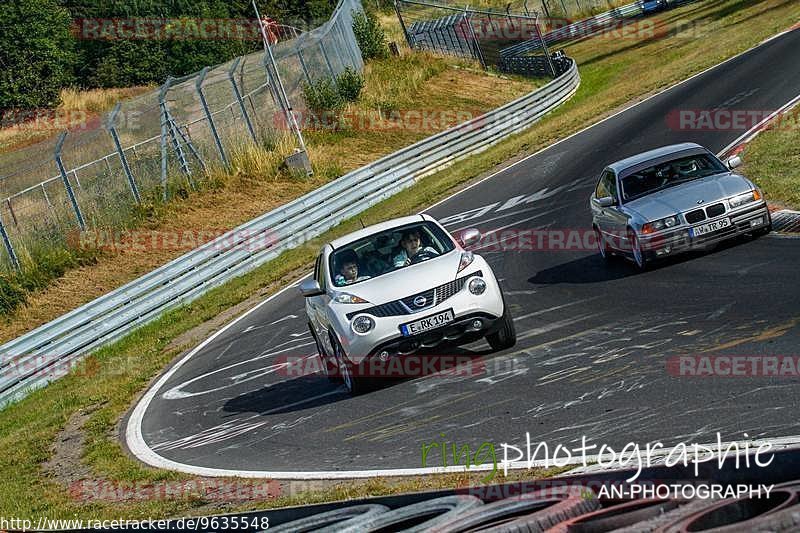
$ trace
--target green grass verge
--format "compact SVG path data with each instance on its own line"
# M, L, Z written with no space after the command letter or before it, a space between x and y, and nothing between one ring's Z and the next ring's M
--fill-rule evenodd
M742 156L745 163L742 172L750 178L764 190L766 198L771 202L793 209L800 209L800 132L798 118L799 108L795 108L783 121L779 122L775 128L764 131L746 146Z
M268 294L290 282L288 277L308 268L320 243L358 228L360 223L352 220L333 229L309 245L288 252L268 264L209 293L185 307L173 311L91 356L85 365L93 371L70 375L0 412L0 466L4 478L0 488L0 515L19 517L112 517L161 516L212 512L205 501L198 499L118 503L74 500L63 486L43 474L42 464L51 457L51 446L62 428L78 412L91 410L85 429L85 443L82 464L92 476L120 482L154 482L187 478L179 474L145 467L127 455L118 442L116 424L151 379L188 345L168 348L172 339L256 294ZM578 60L584 82L575 97L532 129L459 164L424 179L402 195L389 199L359 216L367 224L419 210L512 157L542 148L638 97L664 87L742 51L800 19L800 5L793 1L718 0L695 4L670 12L670 16L713 28L714 38L699 43L680 34L636 44L611 40L600 42L586 41L567 48L567 52ZM407 490L408 486L378 479L264 503L249 504L241 508L329 500L345 497L384 494ZM419 480L410 486L420 488L431 481Z

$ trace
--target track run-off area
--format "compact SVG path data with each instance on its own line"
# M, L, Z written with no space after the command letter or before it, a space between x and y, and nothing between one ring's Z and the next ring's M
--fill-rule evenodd
M138 458L155 466L204 475L230 475L292 479L342 478L434 472L442 460L434 450L422 466L421 445L436 442L469 446L474 451L484 442L525 447L526 432L536 442L576 447L582 440L621 449L628 442L697 443L754 439L800 444L797 377L690 377L670 371L669 362L684 355L800 355L800 239L771 234L758 240L741 239L706 253L687 254L640 274L626 260L605 264L595 250L571 246L518 250L479 250L495 269L515 319L518 344L505 352L493 352L484 341L446 350L448 354L473 356L478 371L393 380L371 393L353 397L321 375L292 376L281 370L286 358L314 357L316 350L306 323L302 297L293 286L266 300L175 362L147 391L125 421L125 443ZM676 128L673 117L682 110L776 110L800 94L800 29L779 36L516 163L426 210L453 232L472 227L499 235L538 230L580 235L591 229L588 200L601 170L609 163L658 146L695 141L719 153L743 132L734 130ZM427 288L423 281L408 293Z

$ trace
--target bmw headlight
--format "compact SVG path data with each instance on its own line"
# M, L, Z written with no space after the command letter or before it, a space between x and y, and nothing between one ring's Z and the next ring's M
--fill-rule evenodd
M374 328L375 324L373 319L366 315L359 315L352 320L351 327L355 333L360 334L366 334Z
M642 233L647 234L652 233L677 226L679 222L677 215L675 215L644 224L642 228Z
M365 300L357 296L348 293L342 292L337 292L333 298L337 303L352 304L369 303Z
M761 199L761 193L757 188L747 193L738 195L728 200L731 208L735 208L748 203L756 201Z
M478 277L473 277L468 284L468 288L471 293L475 295L480 295L484 293L486 289L486 282L482 278Z

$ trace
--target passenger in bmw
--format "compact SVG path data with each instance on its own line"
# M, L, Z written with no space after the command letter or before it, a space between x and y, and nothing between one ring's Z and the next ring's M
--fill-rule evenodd
M401 249L393 258L392 262L395 267L401 267L420 262L431 258L440 254L436 249L430 246L423 246L419 229L414 228L404 231L400 241Z

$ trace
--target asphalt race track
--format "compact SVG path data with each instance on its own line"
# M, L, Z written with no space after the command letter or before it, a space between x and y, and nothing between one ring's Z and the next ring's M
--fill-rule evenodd
M481 363L474 375L435 375L391 382L369 394L353 398L320 375L293 377L280 370L281 357L312 356L315 351L304 317L302 298L294 288L279 294L168 371L140 406L142 442L127 441L136 454L159 466L221 474L250 472L287 478L365 475L381 471L421 469L421 445L439 440L477 448L484 441L524 446L526 431L534 441L575 446L584 435L592 442L620 448L627 442L714 442L719 431L725 441L756 437L800 442L797 378L679 378L666 371L669 357L707 352L716 355L800 355L800 239L773 234L757 240L744 239L705 254L682 256L641 275L625 260L605 266L595 250L487 251L485 255L500 279L516 320L517 347L494 354L483 340L447 353L474 355ZM666 117L680 109L775 110L800 93L800 30L795 30L625 111L518 164L428 210L452 231L475 226L481 230L586 230L591 227L587 201L602 168L611 161L666 144L694 141L718 152L735 140L743 131L678 131L668 126ZM428 466L441 465L439 455L430 454Z

